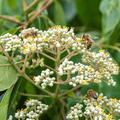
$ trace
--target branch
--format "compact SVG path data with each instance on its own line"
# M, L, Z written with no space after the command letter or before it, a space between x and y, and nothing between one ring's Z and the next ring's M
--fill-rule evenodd
M18 93L22 96L26 96L35 97L44 97L42 98L47 97L51 97L47 95L36 95L24 93Z
M52 57L40 51L37 52L44 56L52 60L53 61L54 61L56 60Z
M45 67L55 72L56 72L55 69L54 69L51 67L45 64L44 63L44 67Z
M56 50L56 57L55 70L58 71L58 68L60 64L60 57L61 53L60 55L60 49L58 47ZM57 98L59 94L59 90L60 88L59 83L56 87L55 94L56 99ZM59 81L60 81L61 77L57 72L56 74L56 80Z
M4 15L0 15L0 18L14 23L22 25L22 21L21 23L17 18L16 20L16 17Z
M67 84L71 81L57 81L53 83L56 84L60 84L58 85L63 84L61 85L66 84Z
M60 113L61 111L61 116L63 120L66 120L65 114L65 110L64 106L65 108L65 104L63 100L60 100L61 106Z
M26 64L26 63L28 59L28 55L26 55L24 60L23 69L22 67L22 72L25 72Z
M39 2L39 0L34 0L27 8L27 5L24 9L24 12L27 12ZM23 0L23 1L24 1L25 0Z
M44 0L42 4L39 8L40 9L36 11L34 15L30 18L28 22L27 22L25 27L26 27L32 22L36 19L37 19L37 18L49 5L54 1L52 0Z
M54 55L55 55L57 54L53 51L46 48L44 50Z
M62 97L66 95L71 92L75 91L80 88L81 88L81 85L80 85L78 86L77 86L61 94L60 97Z
M27 7L27 0L22 0L23 10L25 11Z
M63 58L61 59L60 63L62 63L65 59L66 58L70 59L76 55L80 53L80 50L79 52L73 51L72 52Z
M120 48L112 45L100 44L95 44L95 46L106 48L110 48L115 50L119 52L120 52Z

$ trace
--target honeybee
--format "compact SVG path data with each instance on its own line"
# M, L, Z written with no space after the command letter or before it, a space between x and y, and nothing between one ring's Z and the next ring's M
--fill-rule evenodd
M97 91L95 91L91 89L87 91L87 96L88 98L92 98L97 99L98 97L97 93L95 92Z
M87 49L91 48L92 44L93 46L93 41L91 37L91 35L87 34L83 34L82 37L82 39L86 41L87 47Z
M25 38L32 37L36 37L37 36L37 32L33 31L34 30L31 30L27 31L24 35Z

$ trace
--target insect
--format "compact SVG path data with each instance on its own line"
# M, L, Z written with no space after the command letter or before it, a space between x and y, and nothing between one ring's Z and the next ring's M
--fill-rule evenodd
M36 37L37 36L37 32L33 31L34 30L31 30L27 31L24 35L25 38L32 37Z
M91 48L92 44L93 46L93 41L91 37L91 35L87 34L83 34L82 37L82 39L86 41L87 47L87 49Z
M97 91L95 91L91 89L87 91L87 96L88 98L92 98L97 99L98 97L97 93L95 92Z

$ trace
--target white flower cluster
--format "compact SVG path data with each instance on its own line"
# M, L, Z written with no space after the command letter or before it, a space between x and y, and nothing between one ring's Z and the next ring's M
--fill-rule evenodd
M71 78L71 82L68 84L75 86L78 84L83 85L87 85L91 83L97 83L101 82L102 76L100 73L101 72L95 71L95 69L90 66L83 65L85 66L81 67L80 67L78 71L76 72L78 72L77 76Z
M86 41L82 40L82 38L80 38L76 37L76 41L72 44L72 49L75 50L80 50L81 52L81 53L86 51L86 47L87 47Z
M115 98L108 98L107 96L103 96L103 94L100 94L98 98L98 101L100 105L104 105L110 109L112 113L119 116L120 114L120 100L119 100Z
M48 105L46 105L42 103L41 102L41 101L33 99L29 100L28 100L25 105L26 105L26 108L19 111L15 113L15 118L17 118L19 120L38 120L38 119L42 113L48 109Z
M92 83L97 83L101 82L102 78L103 78L102 74L98 71L97 71L91 66L84 65L80 63L75 63L72 61L67 60L69 59L65 59L61 65L60 65L58 69L58 73L61 75L67 74L71 74L72 77L72 74L75 76L70 78L69 83L71 85L75 86L79 84L82 85L89 85L87 84L94 82Z
M83 105L78 103L72 107L71 108L69 113L68 113L66 118L69 119L75 120L79 120L80 119L78 118L83 116L82 111Z
M68 47L70 47L75 50L81 50L81 52L86 50L86 47L87 45L84 39L83 41L82 38L75 36L73 29L71 27L70 29L66 27L56 26L54 26L46 31L42 31L35 28L30 28L22 30L20 34L17 36L18 35L5 34L5 35L0 37L0 44L2 44L6 52L7 51L16 50L16 48L19 48L21 53L27 54L33 52L35 52L39 50L41 51L45 48L54 49L59 47L60 49L64 49Z
M97 101L92 101L88 99L89 100L84 100L85 105L86 105L84 113L83 111L84 116L85 116L89 118L91 117L93 120L113 120L113 115L109 113L108 114L105 112L105 108L99 104L98 105Z
M52 42L54 46L55 45L56 47L60 47L64 46L67 47L67 45L72 47L73 50L81 50L81 52L86 50L86 44L84 40L83 40L79 37L75 36L74 32L72 28L69 29L68 27L55 26L51 28L47 31L45 31L45 34L48 39L49 37L50 42Z
M43 70L41 73L41 75L34 77L35 84L38 85L40 84L43 89L44 89L48 86L53 86L55 79L55 77L49 77L54 74L54 72L49 70L50 69L45 69L47 70Z
M97 120L115 120L116 115L117 116L120 116L120 100L110 98L106 98L108 97L101 95L103 94L100 94L97 99L91 98L83 99L83 103L77 103L75 106L71 107L70 112L69 111L66 118L68 119L75 120L79 120L80 117L84 117L88 119ZM85 106L85 108L84 108L81 106Z
M45 40L44 42L45 39L43 34L42 36L42 31L40 31L37 29L33 27L33 28L24 29L19 35L20 38L22 38L22 42L23 46L22 45L23 53L25 53L26 54L32 51L33 52L35 52L37 50L42 50L43 48L48 46L48 42L47 44Z
M108 85L112 85L115 86L116 84L117 83L113 80L112 75L115 75L119 73L119 69L118 65L114 63L114 62L108 53L103 50L100 50L98 53L94 52L87 51L83 54L82 61L89 64L90 65L86 65L79 63L74 63L74 62L69 60L66 58L59 67L58 70L58 72L61 76L66 74L72 77L69 80L69 84L75 86L79 84L82 85L87 85L91 83L98 83L102 81L107 82Z
M0 45L2 45L3 46L5 51L12 51L13 49L13 51L19 48L21 48L21 42L20 38L16 35L13 35L8 33L2 36L0 36Z
M74 38L73 40L72 36L75 36L73 30L74 29L70 29L67 27L55 26L49 29L47 30L49 31L44 31L44 36L47 38L49 38L49 40L52 44L51 43L51 48L57 46L55 47L60 47L67 44L72 44L74 42Z
M27 111L25 110L22 110L18 111L16 114L15 112L15 117L18 119L25 119Z
M73 61L70 61L66 58L60 66L59 65L58 72L61 76L62 75L70 73L75 73L76 71L75 66Z
M114 63L114 62L110 56L109 53L105 52L107 51L101 50L97 53L95 52L86 51L83 56L82 61L86 63L90 64L94 67L96 71L98 71L105 77L103 78L107 78L108 80L108 85L113 85L113 86L117 83L112 79L112 75L115 75L119 73L119 69L118 65Z

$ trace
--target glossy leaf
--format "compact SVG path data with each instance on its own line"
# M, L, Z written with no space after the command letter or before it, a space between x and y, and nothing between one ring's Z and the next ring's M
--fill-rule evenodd
M54 3L54 20L55 24L60 25L65 25L66 23L64 13L64 11L59 1L55 0Z
M102 0L101 4L100 5L100 10L103 16L102 17L102 25L103 33L105 34L113 30L116 26L120 20L120 0Z
M101 19L100 13L98 8L99 6L100 0L86 0L88 1L82 0L76 0L77 12L81 22L85 25L89 27L95 27L100 28L100 17Z
M7 58L5 56L1 56L0 54L0 91L2 91L9 88L14 84L15 84L18 78L18 74L16 70L11 66ZM4 65L6 64L9 64L8 66Z
M3 97L1 102L0 103L0 119L2 120L6 120L7 116L7 113L9 102L10 97L13 87L12 87L8 89L5 94L4 97Z
M76 1L74 0L66 0L64 3L64 8L63 6L65 17L65 18L67 21L67 22L71 20L75 17L76 13L76 3L75 5ZM69 6L69 7L68 8L68 6Z
M15 115L13 114L17 111L16 110L17 103L21 97L19 94L19 93L21 89L20 85L21 87L22 85L23 79L21 78L19 79L18 80L14 86L11 94L10 99L8 110L8 116L11 115ZM23 88L23 87L22 86L22 88Z

